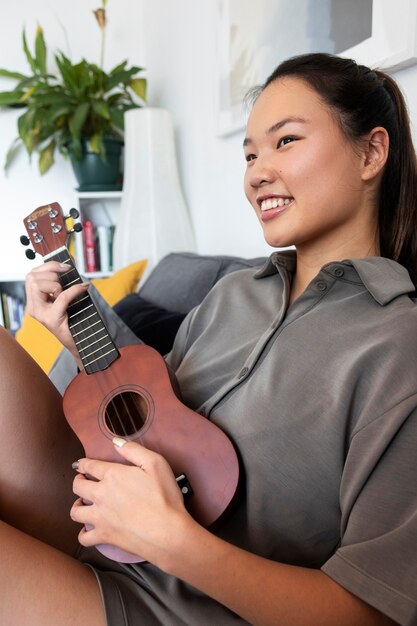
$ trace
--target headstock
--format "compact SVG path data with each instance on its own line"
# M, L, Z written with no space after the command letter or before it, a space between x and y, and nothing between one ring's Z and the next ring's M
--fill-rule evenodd
M81 223L76 223L70 231L67 228L65 221L69 217L74 218L78 217L79 213L76 209L71 209L69 216L65 217L62 209L59 203L53 201L53 203L39 207L24 219L24 224L28 237L23 236L19 239L23 245L27 245L32 244L34 250L27 249L26 254L27 257L33 259L38 252L43 258L47 257L61 248L66 247L70 233L75 232L79 232L82 228Z

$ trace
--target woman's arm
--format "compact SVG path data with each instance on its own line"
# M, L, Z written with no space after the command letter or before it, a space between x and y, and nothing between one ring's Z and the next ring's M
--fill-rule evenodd
M321 571L277 563L252 554L227 543L200 526L185 510L182 497L169 466L162 457L132 442L124 445L123 440L118 440L120 454L136 466L128 466L85 459L79 461L77 467L79 473L74 482L74 492L81 497L71 509L71 516L75 521L94 525L94 530L80 532L79 540L85 546L108 543L140 555L166 572L180 578L218 601L254 625L316 626L360 626L387 625L393 622L339 585ZM87 480L83 474L94 476L98 482ZM84 506L81 498L93 502L91 506Z

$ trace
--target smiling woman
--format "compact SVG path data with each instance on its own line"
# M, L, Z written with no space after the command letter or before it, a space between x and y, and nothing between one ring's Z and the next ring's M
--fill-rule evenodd
M417 622L416 534L417 480L417 306L411 298L417 276L417 173L407 114L401 92L390 77L347 60L321 53L294 58L281 64L257 93L247 126L245 191L269 242L276 246L291 245L296 249L274 252L263 267L245 269L222 278L183 322L165 361L187 407L223 430L239 452L242 483L235 505L217 527L206 530L190 514L173 472L162 453L164 437L153 448L140 445L142 430L113 441L117 462L84 457L62 416L59 399L44 375L6 333L0 333L0 417L1 543L7 550L0 563L0 622L37 625L85 623L110 626L144 624L194 626L201 624L281 626L414 626ZM50 260L27 277L28 311L58 337L82 367L65 312L73 299L85 293L85 285L73 284L63 291L59 278L68 268ZM148 562L116 563L94 549L107 543ZM66 513L72 500L68 467L75 460L71 520ZM96 385L93 373L88 381L91 396ZM130 366L129 377L141 368ZM111 379L113 364L105 369Z

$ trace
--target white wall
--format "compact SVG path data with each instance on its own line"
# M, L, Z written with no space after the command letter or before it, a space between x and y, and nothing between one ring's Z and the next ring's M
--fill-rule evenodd
M215 95L217 74L216 63L216 0L108 0L109 25L108 30L107 67L128 57L130 63L146 66L149 85L149 105L168 108L172 112L176 134L179 170L186 201L192 217L199 251L203 253L224 253L254 256L266 253L270 250L263 241L259 227L243 194L242 182L244 167L242 146L243 132L227 137L217 137ZM7 19L0 20L0 67L24 71L26 67L21 45L21 31L25 22L30 43L38 20L43 25L50 48L58 47L66 51L66 42L59 21L65 24L74 59L82 55L98 61L99 49L98 28L90 11L100 5L98 0L74 0L70 3L59 0L19 0L7 7ZM30 166L24 154L6 179L0 170L1 225L0 234L0 274L6 271L26 271L33 264L26 261L18 239L23 230L20 225L22 218L38 205L55 200L69 207L75 183L69 164L63 160L41 179L34 163ZM396 76L405 92L413 119L417 121L417 66L398 72ZM15 134L16 111L0 111L0 163Z

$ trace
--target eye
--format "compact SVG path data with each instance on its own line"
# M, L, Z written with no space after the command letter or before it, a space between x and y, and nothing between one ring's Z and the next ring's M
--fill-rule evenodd
M278 141L277 147L280 148L292 142L297 141L297 138L293 136L285 136Z
M256 159L256 155L254 154L249 154L245 155L245 158L246 162L249 162Z

